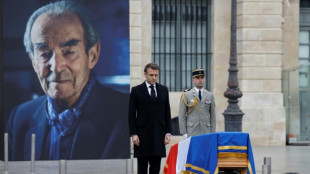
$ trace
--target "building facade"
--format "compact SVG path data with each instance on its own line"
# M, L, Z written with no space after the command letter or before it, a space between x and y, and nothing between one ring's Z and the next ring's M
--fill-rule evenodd
M309 90L309 50L309 46L308 9L301 7L303 2L298 0L237 0L237 53L239 86L244 95L239 100L240 109L244 112L242 127L243 132L250 132L252 144L257 145L284 145L288 142L308 141L310 137L310 124L310 112L306 109ZM180 98L183 88L189 88L191 83L190 68L207 68L207 88L214 93L216 102L217 131L224 131L224 118L222 114L228 105L227 100L223 95L227 88L230 48L231 0L194 0L190 1L184 0L173 0L167 1L161 0L130 0L130 69L131 87L144 82L143 69L148 62L157 62L161 68L160 82L166 84L170 90L170 100L172 117L177 117ZM161 31L170 31L162 34L167 38L162 41L157 41L159 28L154 28L161 24L162 19L167 19ZM177 22L177 18L183 15L186 22ZM162 52L168 55L159 58L155 56ZM163 8L163 13L155 14L158 8ZM179 7L181 12L173 18L173 12L177 12ZM188 18L186 14L196 14L196 17ZM191 50L194 41L195 55ZM300 58L301 52L307 55ZM172 37L174 45L170 46ZM174 27L179 29L174 29L175 33L171 32ZM176 52L170 51L175 47ZM188 30L191 34L187 37ZM196 33L195 38L191 33ZM200 37L200 41L195 40Z

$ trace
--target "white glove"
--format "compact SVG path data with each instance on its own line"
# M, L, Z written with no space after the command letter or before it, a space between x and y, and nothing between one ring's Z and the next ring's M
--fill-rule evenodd
M187 134L183 134L184 141L186 138L187 140Z

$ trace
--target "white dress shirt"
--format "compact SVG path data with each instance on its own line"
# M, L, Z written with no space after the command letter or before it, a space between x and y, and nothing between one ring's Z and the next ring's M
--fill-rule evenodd
M199 95L199 89L195 87L194 88L195 90L198 95ZM202 88L200 89L201 93L201 97L203 94L204 88Z
M150 89L151 84L150 84L146 81L145 81L150 97L151 95L151 87ZM155 94L156 98L157 96L156 84L152 85L154 86Z

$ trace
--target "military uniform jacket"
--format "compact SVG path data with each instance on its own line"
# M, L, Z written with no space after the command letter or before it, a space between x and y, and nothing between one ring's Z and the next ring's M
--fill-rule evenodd
M215 132L216 128L215 106L214 95L210 92L205 89L203 90L202 97L201 101L200 101L197 93L194 88L182 94L180 101L179 110L179 126L181 135L187 133L189 137L202 134Z

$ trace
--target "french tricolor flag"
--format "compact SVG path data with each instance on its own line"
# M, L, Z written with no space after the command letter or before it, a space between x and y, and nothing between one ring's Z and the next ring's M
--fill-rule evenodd
M236 132L220 132L216 133L212 133L196 136L191 137L178 143L173 145L171 148L165 164L163 174L191 174L195 173L200 174L218 174L219 170L218 163L218 157L225 158L232 157L243 158L247 159L247 174L255 174L255 168L251 145L249 135L248 133Z
M163 173L166 174L178 174L185 170L185 166L187 158L187 155L191 139L192 138L187 138L187 139L173 145L171 148L165 164Z

